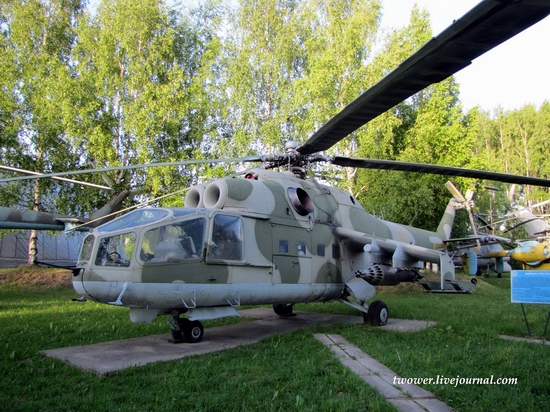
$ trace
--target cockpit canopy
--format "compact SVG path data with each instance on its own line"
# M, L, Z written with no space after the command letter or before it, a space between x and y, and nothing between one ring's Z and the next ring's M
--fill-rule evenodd
M208 214L204 209L140 209L132 212L97 228L85 239L79 261L87 261L96 266L106 266L129 267L132 259L140 264L152 264L160 262L178 262L201 258L207 244L210 245L210 258L218 260L240 260L244 258L243 222L241 217L223 213ZM209 227L209 220L213 221Z
M120 217L97 228L99 233L104 233L118 231L124 229L132 228L150 224L160 221L170 216L176 218L195 213L195 210L174 208L174 209L145 208L133 211Z

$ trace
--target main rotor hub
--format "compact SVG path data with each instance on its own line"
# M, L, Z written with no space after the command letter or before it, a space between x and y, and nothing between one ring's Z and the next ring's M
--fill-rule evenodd
M284 154L273 154L263 155L261 158L263 162L262 168L269 169L277 167L282 167L291 172L297 177L303 179L305 178L308 167L311 162L328 161L332 160L329 157L317 154L311 155L302 155L298 150L298 141L290 140L284 144Z
M285 153L289 155L293 154L298 155L297 149L298 147L298 142L293 140L290 140L286 142L284 148Z

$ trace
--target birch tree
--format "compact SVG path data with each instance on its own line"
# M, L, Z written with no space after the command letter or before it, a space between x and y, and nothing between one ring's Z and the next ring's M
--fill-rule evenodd
M2 160L12 166L34 172L57 171L62 170L72 163L72 154L66 143L60 104L59 85L67 81L69 74L70 57L75 38L74 25L82 10L82 3L77 0L69 1L47 0L32 0L23 3L16 1L4 1L2 5L2 27L3 31L1 65L6 69L2 99L3 113L2 141L6 144L2 150ZM29 184L18 184L10 188L16 188L17 192L9 189L13 197L17 197L17 203L37 211L55 206L58 200L63 198L61 191L52 196L46 196L52 192L52 182L45 180L35 180ZM29 246L29 264L33 264L36 259L37 236L36 231L31 231Z
M201 145L202 134L211 126L208 85L211 81L210 62L214 60L219 48L219 43L214 33L218 18L214 6L197 11L200 15L192 16L170 10L163 1L151 0L132 2L121 0L103 0L94 16L90 16L79 32L79 44L76 51L78 63L75 84L83 91L77 104L76 122L72 132L74 146L86 149L81 154L82 159L94 159L97 165L110 167L184 160L196 157ZM188 169L171 167L137 170L132 173L120 172L110 176L115 186L140 187L147 198L185 187L191 178ZM181 205L183 201L181 197L175 203Z

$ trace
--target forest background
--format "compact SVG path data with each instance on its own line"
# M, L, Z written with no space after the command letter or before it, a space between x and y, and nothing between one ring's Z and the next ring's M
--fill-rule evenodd
M431 38L429 13L414 7L407 26L382 34L380 28L382 0L272 0L204 1L191 8L178 3L155 0L103 0L92 9L83 0L0 0L0 164L41 173L197 159L221 159L283 151L284 143L290 139L303 143L312 133ZM474 108L465 113L460 103L460 85L451 77L424 90L375 119L330 149L328 154L440 164L539 177L550 177L549 149L550 103L507 112L497 107L490 113ZM112 186L111 192L47 179L1 184L0 205L87 217L123 189L136 191L129 203L147 200L245 168L243 164L224 163L215 165L161 167L76 176L79 180ZM444 185L446 177L409 173L335 168L325 165L313 167L312 175L352 192L369 212L388 220L434 230L450 196ZM511 202L509 185L456 178L454 182L463 192L477 183L477 209L505 214ZM549 199L548 190L535 187L514 188L514 201L527 205ZM157 206L184 206L181 193L155 202ZM465 215L452 235L468 231ZM1 178L19 175L1 169ZM483 190L486 183L500 190Z

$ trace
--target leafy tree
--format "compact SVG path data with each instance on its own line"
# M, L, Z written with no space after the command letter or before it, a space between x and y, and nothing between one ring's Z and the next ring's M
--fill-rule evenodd
M111 167L181 160L195 157L203 135L211 127L209 99L207 97L208 85L212 78L209 66L220 46L214 33L218 19L215 5L197 10L195 17L170 10L163 1L150 0L130 3L122 0L104 0L99 6L96 14L90 17L80 26L79 43L75 52L78 65L75 70L74 86L80 90L71 118L78 119L71 128L73 146L82 148L80 155L82 161L94 159L98 166L107 165ZM142 188L146 198L183 188L191 177L188 170L173 168L152 168L114 174L111 178L117 188ZM183 204L180 196L176 203Z
M2 162L41 173L90 168L90 162L95 166L112 166L186 159L199 153L202 135L214 128L216 121L207 93L213 82L212 63L219 49L219 43L215 34L219 14L214 3L208 4L187 15L168 9L164 3L150 0L145 2L103 1L94 15L84 14L81 1L34 0L25 3L4 1L1 16L2 39L0 44L3 52L0 63L6 74L2 79L0 115L2 150L0 154ZM81 214L94 210L113 195L98 196L97 190L64 184L55 187L50 180L40 179L33 182L7 186L1 196L11 204L41 210ZM191 174L173 168L112 174L103 178L117 191L123 188L144 188L147 197L185 186ZM82 179L104 184L101 176L83 175ZM171 201L181 205L183 201L181 196Z
M519 110L504 112L500 107L495 110L492 117L487 113L480 113L476 108L468 113L468 132L475 138L472 160L473 167L477 168L537 177L547 177L550 171L546 160L548 151L547 133L548 129L548 103L544 103L538 112L534 106L529 105ZM548 191L542 188L534 187L523 187L520 192L513 186L508 189L508 197L512 200L513 195L521 193L523 205L548 199ZM494 187L494 183L489 183Z
M449 111L458 104L456 87L451 79L431 87L376 118L364 128L364 133L358 134L358 157L367 157L430 163L435 163L442 158L448 157L448 147L438 134L442 132L447 134L447 141L458 140L457 132L445 131L450 123L459 121L459 108ZM386 219L433 230L436 228L449 197L444 188L445 180L435 176L387 171L358 170L354 186L354 192L366 209ZM414 7L408 27L390 33L384 48L374 60L370 68L376 79L380 78L413 53L431 37L428 14Z
M9 115L9 125L2 128L2 139L10 146L2 151L3 160L19 168L37 172L54 171L59 167L63 168L72 163L71 151L67 148L61 113L58 86L68 80L68 70L74 38L74 22L82 10L81 1L32 0L27 2L5 1L2 8L3 37L2 44L5 52L2 57L2 66L7 69L2 98L4 116ZM55 205L56 201L63 198L63 192L56 191L54 196L43 196L53 191L51 182L44 180L34 180L31 184L16 184L18 203L36 210L43 210ZM36 232L31 232L29 247L29 263L34 263L36 254Z
M283 145L291 130L287 107L292 98L291 87L293 80L299 75L301 68L301 59L297 33L297 12L298 2L285 0L263 0L259 1L241 0L237 8L230 13L228 34L225 40L223 86L228 107L227 114L230 125L230 140L220 140L216 142L218 156L234 157L259 153L282 151Z
M313 0L305 3L301 11L300 23L304 59L303 74L294 84L294 109L293 123L296 127L296 140L303 142L320 127L375 82L369 71L367 62L371 60L380 18L380 2L371 0L350 0L335 2ZM330 180L339 181L339 185L350 191L355 169L332 169L326 165L322 165L325 174L332 174ZM357 147L356 134L352 134L330 149L329 153L349 156L354 154ZM343 175L342 179L335 179L335 175Z
M550 163L547 158L550 152L550 142L548 136L550 136L550 103L546 100L537 111L534 129L531 139L531 157L534 176L548 178L550 177ZM532 193L533 199L538 202L550 199L549 190L535 187Z

